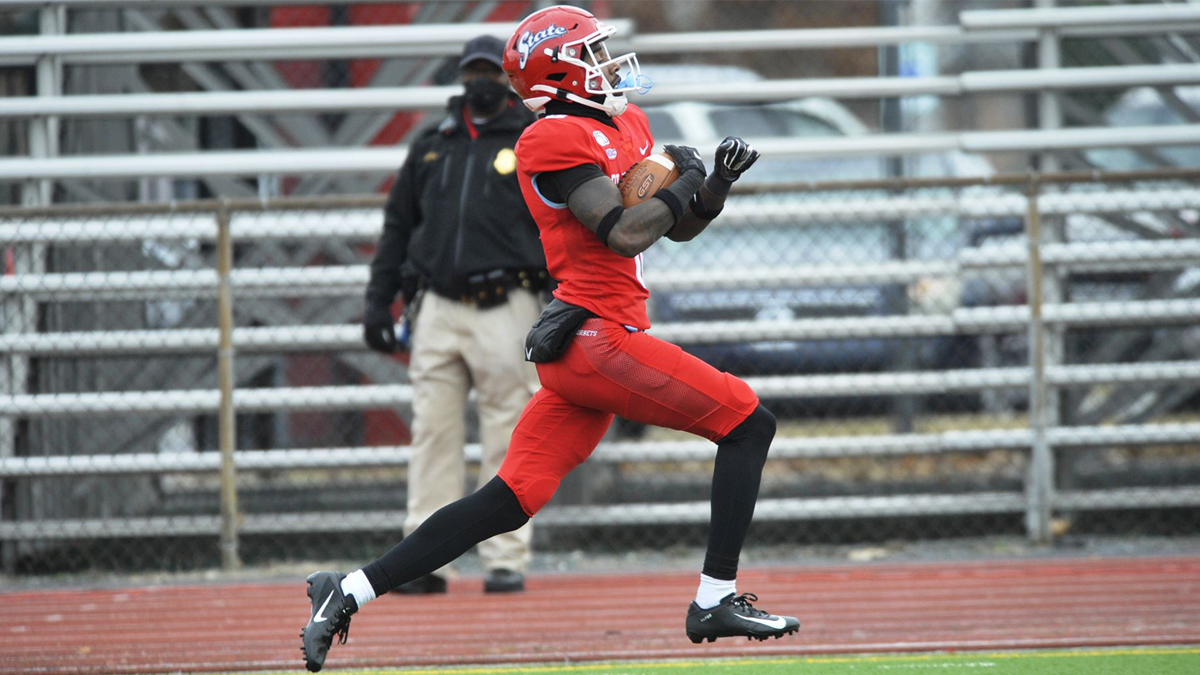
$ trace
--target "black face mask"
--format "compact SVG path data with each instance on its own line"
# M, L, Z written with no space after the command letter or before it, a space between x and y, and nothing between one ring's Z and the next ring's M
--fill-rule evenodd
M465 95L468 106L476 113L489 113L495 111L506 97L508 90L507 85L485 77L475 77L467 82L465 86Z

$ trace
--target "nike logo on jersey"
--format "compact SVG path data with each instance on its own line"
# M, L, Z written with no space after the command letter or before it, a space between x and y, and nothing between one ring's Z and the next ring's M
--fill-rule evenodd
M640 154L646 155L647 151L651 144L650 142L646 142L648 143L639 149Z
M532 348L526 348L526 358L527 360L531 359L532 353Z
M328 620L328 617L323 616L324 611L331 599L335 591L331 591L313 618L313 623L319 623Z
M775 630L783 629L786 625L786 620L781 617L777 617L773 620L768 620L752 617L750 617L734 614L740 619L760 624Z

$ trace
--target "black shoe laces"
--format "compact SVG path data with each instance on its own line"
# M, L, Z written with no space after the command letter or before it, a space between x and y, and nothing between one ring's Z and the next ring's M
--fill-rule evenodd
M344 605L337 611L333 626L335 634L339 640L339 644L346 644L348 637L348 633L352 615Z
M750 616L772 616L767 612L763 611L753 607L750 603L756 602L760 599L753 593L746 593L736 597L731 601L731 605L742 610L746 614Z

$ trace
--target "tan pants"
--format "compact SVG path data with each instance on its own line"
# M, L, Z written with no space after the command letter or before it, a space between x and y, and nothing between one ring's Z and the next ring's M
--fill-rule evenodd
M413 445L409 469L407 516L403 529L409 534L438 509L464 496L465 466L463 448L465 441L465 408L470 388L475 388L480 425L482 456L480 485L495 476L504 458L513 429L526 404L540 386L534 365L524 360L524 337L543 309L536 295L523 289L513 290L507 303L484 310L428 292L423 299L414 330L410 372L414 393ZM532 522L518 530L497 536L478 545L486 569L507 568L523 573L529 561Z

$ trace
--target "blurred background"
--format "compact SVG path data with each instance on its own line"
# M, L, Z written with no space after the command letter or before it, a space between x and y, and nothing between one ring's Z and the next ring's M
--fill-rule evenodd
M1038 545L1195 540L1200 518L1200 242L1200 5L1186 2L1109 3L901 0L597 0L578 3L620 28L612 53L634 50L655 88L641 98L657 141L696 145L707 157L725 135L743 135L764 153L716 224L693 243L660 242L645 254L654 334L750 381L780 420L750 540L789 559L801 547L850 544L869 558L898 546L1004 539ZM0 572L13 575L87 571L183 570L328 558L371 559L401 536L411 415L406 359L368 352L361 340L362 298L385 193L414 133L441 120L463 42L486 31L506 38L521 17L551 3L501 0L380 3L158 0L0 1ZM713 444L619 419L591 460L570 476L538 521L534 556L643 556L704 545ZM298 534L325 530L322 549Z

